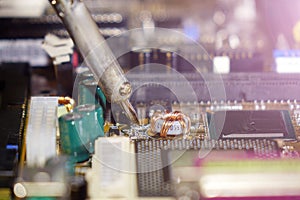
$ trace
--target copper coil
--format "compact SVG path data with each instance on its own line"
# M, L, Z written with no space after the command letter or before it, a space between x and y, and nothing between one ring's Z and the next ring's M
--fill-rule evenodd
M162 119L163 119L163 113L160 111L158 111L154 113L150 120L150 126L151 130L155 130L155 125L157 120Z
M170 113L164 114L161 112L156 112L151 119L151 124L150 122L151 128L152 132L153 131L155 130L155 126L158 120L163 120L163 123L160 132L160 136L163 137L167 137L168 132L170 128L174 125L175 122L179 122L182 130L182 134L185 134L189 132L190 130L190 120L187 116L182 113L178 111L175 111Z

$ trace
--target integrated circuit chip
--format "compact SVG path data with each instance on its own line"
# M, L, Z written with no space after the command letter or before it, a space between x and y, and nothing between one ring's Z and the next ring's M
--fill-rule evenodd
M243 138L248 139L252 138L255 139L259 138L280 139L296 139L295 132L289 112L290 111L284 110L241 110L239 111L220 111L208 114L208 118L210 133L210 137L214 139L241 139Z

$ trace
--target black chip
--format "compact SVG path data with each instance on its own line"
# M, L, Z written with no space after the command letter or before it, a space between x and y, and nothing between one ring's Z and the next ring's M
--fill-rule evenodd
M262 111L219 111L208 115L208 119L211 138L216 139L250 139L248 138L257 139L261 138L280 139L296 139L294 128L290 116L289 111L285 110L266 110Z

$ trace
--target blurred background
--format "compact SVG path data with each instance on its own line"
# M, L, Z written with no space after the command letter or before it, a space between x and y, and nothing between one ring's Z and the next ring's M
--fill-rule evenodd
M201 44L212 58L219 57L218 62L224 62L228 69L223 69L224 72L291 72L298 71L297 60L300 37L300 16L297 11L300 3L295 0L284 1L280 0L269 1L265 0L189 0L185 1L175 0L116 0L112 1L106 0L85 0L86 4L100 28L101 32L106 38L134 28L157 27L176 29ZM69 37L63 25L54 12L47 0L30 0L26 1L16 0L0 0L0 23L1 27L0 34L0 62L27 62L34 67L46 67L49 63L39 44L47 33L52 33L62 37ZM283 68L278 57L289 57L282 62L287 62L291 66ZM177 41L168 41L175 43Z
M300 38L300 16L298 12L300 2L293 0L286 1L280 0L188 0L184 1L173 0L84 0L100 28L100 32L107 38L135 28L146 28L157 27L173 29L182 33L203 46L206 56L187 47L187 52L179 52L179 54L200 62L209 58L212 62L211 66L204 66L202 72L230 73L237 72L264 72L287 73L300 72L300 52L299 48ZM58 80L59 73L55 72L52 61L48 55L42 48L42 43L47 33L51 33L61 38L68 38L68 33L47 0L30 0L26 1L16 0L0 0L0 63L25 63L29 65L34 73L33 79L42 74L48 78ZM137 58L128 55L118 59L125 71L140 63ZM180 41L167 36L160 38L161 46L168 46L174 53ZM33 88L33 94L44 93L52 93L56 88L50 85L40 88L41 84L34 84L38 88ZM180 72L191 71L187 64L178 57L173 67ZM74 48L70 54L71 64L75 69L82 60ZM120 45L128 45L133 49L140 42L135 38L126 40L120 40ZM72 83L64 87L62 93L70 94ZM60 62L60 64L69 62L69 59ZM140 54L134 51L130 54ZM35 80L42 82L44 80Z

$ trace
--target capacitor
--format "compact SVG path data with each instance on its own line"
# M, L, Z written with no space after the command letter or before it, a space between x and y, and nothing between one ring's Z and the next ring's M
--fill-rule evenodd
M74 162L81 162L87 160L89 157L89 152L85 145L83 141L86 141L85 137L83 130L83 117L81 114L77 113L68 113L68 114L61 116L58 121L59 121L60 139L60 144L61 150L63 154L69 155Z
M77 76L78 82L80 82L87 79L94 79L94 77L92 73L90 73L92 72L88 70L86 71L85 71L81 73L80 72Z
M82 67L82 69L78 70L80 72L77 72L76 79L74 84L78 85L79 86L81 82L87 79L94 79L94 77L92 73L88 70ZM76 102L80 102L79 91L80 87L73 87L73 91L72 96L76 101Z
M94 153L94 141L99 137L103 137L104 133L103 129L104 123L103 111L102 107L94 104L82 104L84 105L80 105L75 108L75 112L77 112L82 115L82 129L84 137L82 138L82 142L83 142L90 153Z
M79 84L79 94L78 103L79 105L88 104L100 104L105 110L106 106L106 99L104 94L98 85L98 82L93 79L88 79L81 81Z
M120 131L118 126L111 125L113 126L110 126L108 135L109 137L116 136L120 136Z

